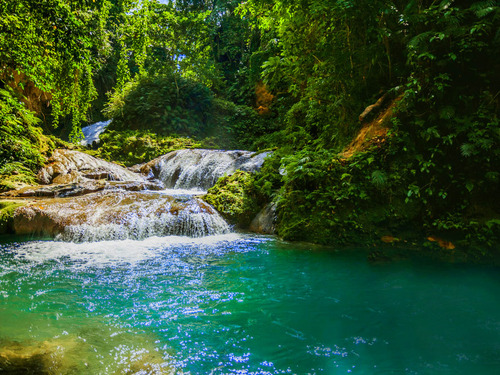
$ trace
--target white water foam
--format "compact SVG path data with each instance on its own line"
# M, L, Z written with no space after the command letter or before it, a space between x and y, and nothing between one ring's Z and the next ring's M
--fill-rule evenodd
M73 262L72 266L83 267L103 267L122 264L135 264L156 258L166 249L183 246L206 247L241 240L244 236L234 233L218 235L195 238L179 236L157 237L150 237L141 241L131 240L119 240L81 243L50 241L36 241L23 243L15 248L15 259L24 260L32 263L39 264L51 261L64 262L68 261Z
M220 177L233 174L238 169L243 171L252 172L258 170L262 165L265 158L269 153L254 154L255 152L237 150L231 151L194 149L188 149L184 150L178 150L157 159L157 168L160 170L158 178L164 183L166 187L177 189L189 189L206 190L213 186Z

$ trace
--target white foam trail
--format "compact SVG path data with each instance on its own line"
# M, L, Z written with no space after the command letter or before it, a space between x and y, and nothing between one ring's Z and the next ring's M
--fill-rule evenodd
M15 258L19 260L25 260L31 263L42 263L53 260L62 262L68 260L74 263L73 266L90 267L88 266L101 267L119 264L134 264L158 257L164 251L174 247L185 246L203 247L240 240L244 236L234 233L218 235L196 238L178 236L160 237L151 237L141 241L131 240L120 240L78 243L51 241L36 241L24 243L17 247Z
M208 191L195 188L191 189L165 189L158 191L159 193L172 196L184 196L182 195L190 196L194 196L203 195L207 193L207 192Z

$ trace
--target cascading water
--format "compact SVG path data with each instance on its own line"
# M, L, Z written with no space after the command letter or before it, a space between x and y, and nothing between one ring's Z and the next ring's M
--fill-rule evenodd
M257 154L253 152L237 150L233 151L193 149L186 149L172 152L154 160L146 164L145 168L153 171L154 176L163 182L166 187L177 189L193 189L206 190L213 186L220 177L234 173L237 170L252 172L258 170L263 164L265 157L269 155L269 152Z
M111 120L106 121L98 122L82 128L82 132L85 138L80 142L81 145L86 146L90 146L100 141L99 137L106 129L111 122Z
M231 229L224 220L212 207L196 197L187 195L173 196L158 192L145 191L141 192L131 192L119 190L108 190L70 199L66 198L38 201L20 209L14 220L14 226L17 233L22 234L34 233L53 236L59 240L75 242L87 242L107 240L142 239L154 236L164 236L173 235L195 237L229 233Z
M262 164L267 153L257 154L245 151L190 150L180 150L154 160L148 164L156 173L155 177L170 189L159 191L126 191L126 184L121 187L111 182L105 182L102 190L74 197L44 199L35 201L23 207L17 209L14 219L14 229L17 234L33 234L48 235L60 240L74 242L88 242L108 240L142 239L155 236L177 236L200 237L231 233L231 228L215 209L194 195L201 194L215 183L220 176L232 173L238 169L246 171L256 171ZM93 166L99 171L104 168L95 159L85 154L61 152L61 163L53 162L39 174L49 181L55 176L59 178L73 174L75 169L85 171L86 175L80 175L79 179L87 179L89 166ZM129 174L133 180L146 182L145 177L107 162L105 171L112 170L118 180L123 179L129 180Z

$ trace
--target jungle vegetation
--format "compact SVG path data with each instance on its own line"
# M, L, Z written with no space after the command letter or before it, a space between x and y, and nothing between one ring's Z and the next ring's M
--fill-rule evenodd
M426 243L437 251L451 251L457 246L467 248L472 257L481 257L497 245L500 238L500 123L500 2L496 0L178 0L5 0L0 3L0 176L5 190L12 181L34 182L34 174L61 139L75 143L81 138L81 126L111 117L113 121L96 154L115 160L120 149L130 148L120 162L130 164L156 156L170 146L269 149L275 150L258 175L243 178L244 188L258 205L276 201L278 209L278 233L282 238L332 244L391 242Z

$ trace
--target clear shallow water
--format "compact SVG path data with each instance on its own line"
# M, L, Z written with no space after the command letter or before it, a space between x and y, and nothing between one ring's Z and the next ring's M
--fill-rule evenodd
M47 340L65 348L67 361L77 363L71 369L72 373L112 374L138 371L133 363L150 363L149 373L161 373L170 370L195 374L495 374L500 370L500 269L491 267L441 264L423 261L405 261L374 265L367 262L365 255L355 252L337 252L305 245L283 243L271 238L235 234L194 240L182 238L153 238L143 241L121 241L80 244L40 241L0 244L0 344L16 341L32 346Z

